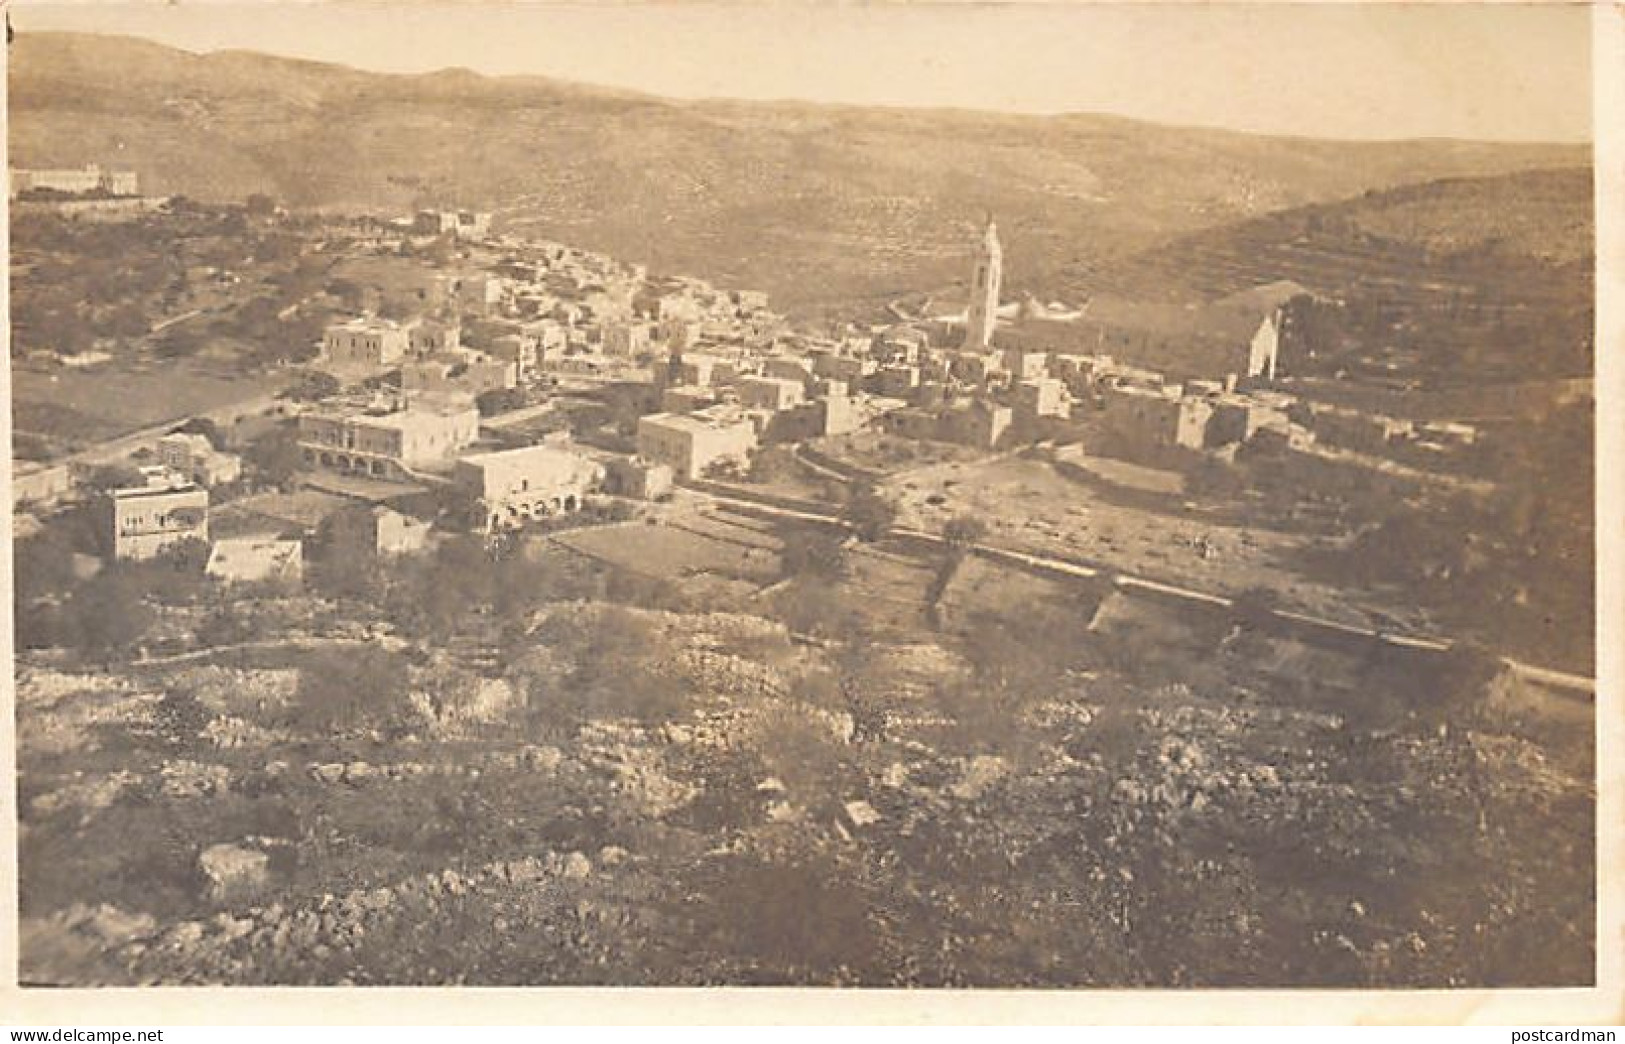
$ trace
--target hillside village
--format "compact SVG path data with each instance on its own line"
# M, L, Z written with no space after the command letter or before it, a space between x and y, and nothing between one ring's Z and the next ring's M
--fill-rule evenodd
M964 232L964 298L897 299L869 321L794 322L767 297L507 230L487 212L430 209L392 218L289 211L263 195L238 204L138 200L134 178L12 172L26 208L13 231L19 452L14 463L25 975L36 982L821 982L878 985L1530 984L1504 981L1528 918L1550 924L1553 982L1588 966L1590 641L1588 530L1562 512L1526 519L1514 494L1569 480L1547 466L1589 422L1590 382L1569 377L1425 396L1406 382L1405 345L1362 343L1352 305L1282 279L1184 304L1101 295L1049 302L1008 283L997 215ZM84 304L51 301L35 281L73 264L92 272L134 236L176 243L163 286L99 282ZM122 415L119 390L150 380L198 397L180 416ZM440 917L497 925L450 958L420 931ZM1415 874L1439 859L1497 868L1496 879ZM151 846L103 847L130 818L153 825ZM72 902L47 868L71 853L85 868ZM695 880L735 882L691 902ZM1531 830L1564 860L1529 855ZM845 927L809 937L802 916ZM768 915L788 895L799 916Z

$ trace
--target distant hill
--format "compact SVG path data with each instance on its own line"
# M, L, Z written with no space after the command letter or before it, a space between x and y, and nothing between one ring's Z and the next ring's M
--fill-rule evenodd
M792 103L681 102L533 77L487 78L461 69L404 77L238 52L200 56L124 37L23 32L11 49L11 150L16 166L105 163L135 169L152 191L224 200L264 191L289 204L399 213L419 205L473 206L498 211L500 225L557 237L671 270L769 290L779 304L804 313L949 285L961 278L970 237L986 210L1000 216L1012 289L1052 295L1080 270L1252 217L1411 183L1588 163L1584 147L1451 142L1349 143L1254 136L1086 115L1031 117L960 111L873 109Z
M1226 302L1249 306L1256 315L1298 289L1345 304L1337 321L1338 335L1318 338L1323 349L1344 340L1359 347L1350 358L1333 350L1338 366L1362 366L1393 381L1419 380L1435 388L1590 375L1593 362L1593 261L1592 183L1589 169L1561 169L1442 180L1366 193L1354 199L1299 207L1187 234L1128 257L1088 259L1056 276L1072 300L1089 301L1088 317L1073 334L1084 338L1096 319L1133 329L1149 328L1135 313L1195 316L1195 303ZM1125 358L1151 365L1151 357L1114 346Z
M1190 233L1129 257L1090 259L1067 269L1062 279L1075 294L1186 301L1249 293L1276 281L1288 281L1321 294L1341 296L1379 289L1390 302L1477 289L1531 303L1550 296L1585 299L1589 294L1594 238L1591 171L1584 168L1528 171L1483 177L1443 179L1385 190L1371 190L1353 199L1304 206Z

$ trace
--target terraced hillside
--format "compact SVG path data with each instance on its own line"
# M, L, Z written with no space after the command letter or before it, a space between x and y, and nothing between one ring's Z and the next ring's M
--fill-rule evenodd
M1077 297L1181 305L1243 297L1283 281L1347 305L1339 321L1341 337L1376 370L1429 384L1455 385L1589 376L1591 365L1592 281L1592 185L1588 169L1557 169L1469 179L1447 179L1371 193L1342 202L1304 206L1188 235L1124 260L1101 259L1070 268L1065 279Z
M1484 293L1493 279L1505 284L1496 296L1515 293L1506 306L1543 300L1570 300L1588 290L1592 241L1592 185L1589 169L1557 169L1481 178L1447 179L1365 194L1354 199L1299 207L1191 234L1127 259L1094 261L1069 268L1067 275L1082 291L1141 300L1215 299L1279 280L1291 280L1314 292L1339 296L1380 293L1397 305L1433 301L1441 295Z

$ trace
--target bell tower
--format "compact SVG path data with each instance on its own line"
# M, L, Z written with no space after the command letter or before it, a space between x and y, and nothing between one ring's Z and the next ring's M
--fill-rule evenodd
M1002 252L995 223L990 213L975 255L975 264L967 315L965 349L970 350L985 350L991 345L996 319L1002 276Z

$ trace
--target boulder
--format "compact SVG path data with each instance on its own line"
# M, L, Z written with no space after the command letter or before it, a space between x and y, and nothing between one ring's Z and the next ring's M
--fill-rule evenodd
M360 785L367 782L380 774L380 770L365 761L354 761L344 766L342 777L343 781L351 785Z
M564 756L557 748L549 746L526 746L521 752L523 763L526 767L536 771L549 772L555 771L563 762Z
M980 755L970 760L960 781L948 789L952 795L963 800L974 800L980 797L986 789L1005 775L1009 768L1003 758L996 756Z
M345 774L345 765L336 763L311 766L310 775L319 782L333 784L341 782Z
M845 803L843 807L848 822L855 828L864 828L880 821L882 817L869 802L862 800L853 800Z
M208 879L214 899L223 900L251 893L269 882L269 858L265 852L232 844L216 844L204 850L199 857L200 868Z

